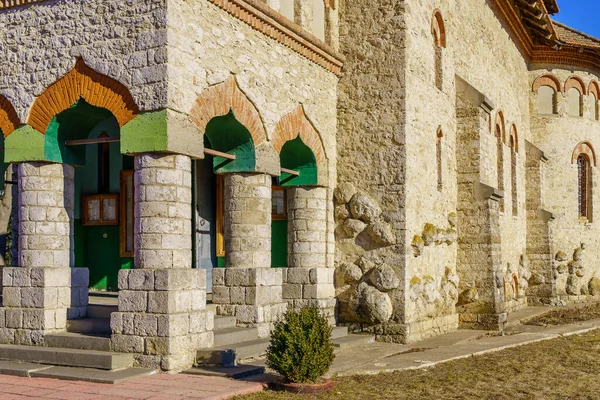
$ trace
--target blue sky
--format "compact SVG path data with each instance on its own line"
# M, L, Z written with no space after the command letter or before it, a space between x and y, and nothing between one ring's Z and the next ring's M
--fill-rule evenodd
M578 30L594 36L600 39L600 24L597 16L600 15L600 0L558 0L560 11L557 15L553 16L554 19L560 22L570 26Z

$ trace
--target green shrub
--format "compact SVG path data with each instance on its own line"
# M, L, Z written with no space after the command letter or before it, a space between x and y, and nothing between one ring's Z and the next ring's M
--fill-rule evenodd
M319 313L319 309L314 306L302 308L299 312L290 309L286 314L284 320L276 323L267 353L267 366L276 371L289 381L296 383L314 383L327 372L335 357L331 340L331 328L328 324L327 319Z

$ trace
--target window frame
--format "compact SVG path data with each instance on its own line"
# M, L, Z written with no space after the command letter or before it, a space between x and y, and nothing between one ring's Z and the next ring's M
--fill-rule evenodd
M134 213L135 207L135 193L134 174L134 170L122 170L120 173L120 216L121 214L120 223L120 257L133 257L135 249L135 241L133 236L132 241L132 250L127 252L127 223L129 219L133 227L135 219ZM131 214L128 219L127 206L127 180L130 176L132 180L132 205ZM132 233L135 237L135 227Z

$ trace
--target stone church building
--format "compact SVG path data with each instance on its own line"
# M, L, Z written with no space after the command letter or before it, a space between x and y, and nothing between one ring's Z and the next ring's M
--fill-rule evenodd
M199 350L228 347L223 337L237 329L251 329L258 339L268 341L269 330L287 309L316 304L333 324L386 341L413 342L463 327L502 330L511 312L535 304L559 305L600 299L600 226L596 148L600 143L600 40L551 20L559 10L556 0L132 0L0 0L0 124L4 176L1 220L7 234L0 314L0 360L24 348L68 348L131 355L132 365L178 372L202 361ZM89 299L113 293L115 305L99 318ZM86 321L95 328L77 331Z

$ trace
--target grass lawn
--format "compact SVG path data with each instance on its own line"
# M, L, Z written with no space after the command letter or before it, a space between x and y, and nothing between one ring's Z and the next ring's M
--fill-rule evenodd
M315 397L319 399L347 399L351 400L390 399L441 399L445 400L454 399L537 399L541 400L556 399L600 399L600 329L583 335L544 341L485 355L444 363L433 368L374 375L335 378L336 388L332 393ZM292 400L309 398L306 396L268 391L235 398L239 400Z
M540 326L555 325L562 325L585 321L593 319L600 318L600 303L594 303L596 304L586 305L581 307L571 308L566 308L554 309L547 313L529 320L525 323L528 325L536 325Z

